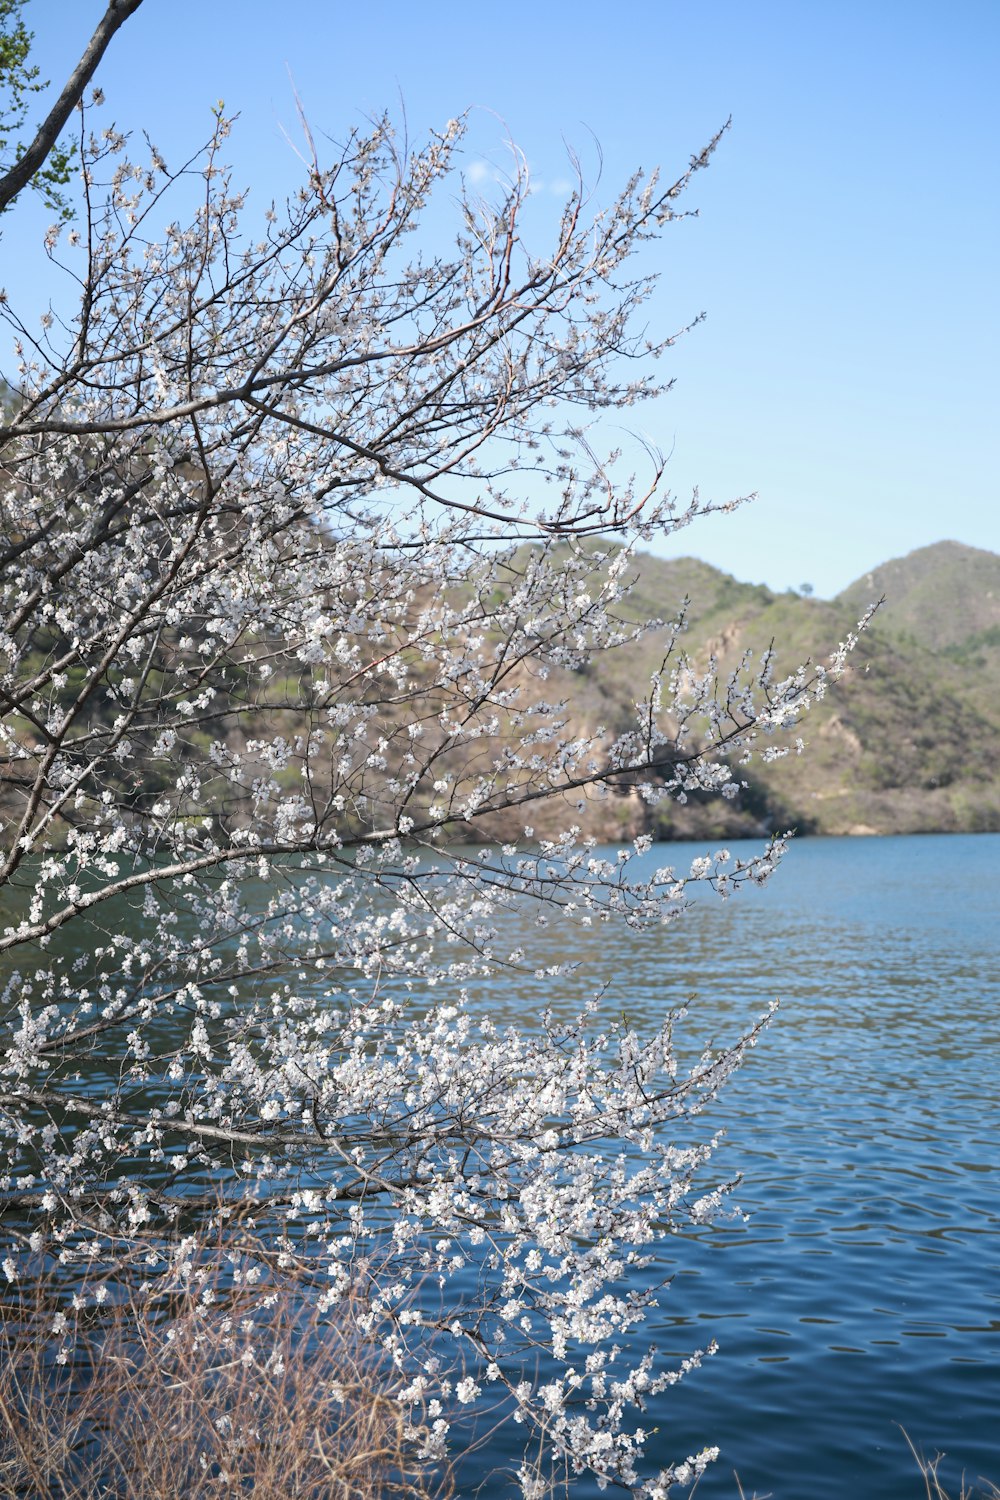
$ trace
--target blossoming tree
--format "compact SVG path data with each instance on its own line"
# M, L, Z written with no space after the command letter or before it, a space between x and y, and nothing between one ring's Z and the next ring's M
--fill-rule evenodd
M80 102L78 216L45 242L77 298L66 317L0 308L16 353L0 440L0 812L2 816L0 1187L13 1277L18 1245L58 1245L69 1264L149 1247L150 1273L200 1209L252 1202L271 1231L276 1265L323 1277L325 1306L362 1295L397 1372L400 1399L421 1401L434 1419L427 1454L443 1451L451 1413L495 1392L562 1465L652 1496L694 1473L705 1456L644 1480L637 1411L682 1373L626 1345L650 1300L629 1282L668 1231L716 1212L723 1194L697 1183L711 1147L688 1131L757 1034L679 1068L670 1017L646 1037L593 1003L570 1021L545 1008L571 965L539 967L529 945L533 922L659 929L683 913L692 881L728 890L771 873L781 840L749 862L707 856L682 873L653 866L645 839L608 855L579 834L580 807L628 784L650 802L695 791L733 795L742 764L774 749L842 666L848 641L827 669L805 665L778 681L769 659L720 680L680 654L680 622L662 626L664 667L636 701L634 725L622 735L582 726L547 686L636 636L623 611L637 543L671 532L707 507L675 504L655 458L642 486L595 457L584 423L655 393L655 347L633 325L650 283L629 270L637 248L669 226L715 140L674 183L633 178L608 210L588 219L582 191L570 195L551 243L531 254L521 238L528 179L516 161L495 202L473 199L461 183L461 122L404 155L387 121L352 136L330 165L315 157L288 202L254 217L222 164L229 123L220 112L206 149L177 173L112 127L99 131ZM447 253L415 253L411 236L432 193L447 180L459 200L457 233ZM537 991L541 1019L520 1029L495 1023L481 1000L508 972ZM559 805L560 836L532 839L537 804Z

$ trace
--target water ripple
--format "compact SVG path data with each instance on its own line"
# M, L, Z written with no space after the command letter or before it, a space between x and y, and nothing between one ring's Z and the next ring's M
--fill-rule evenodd
M728 1130L719 1170L743 1177L737 1196L750 1221L727 1223L671 1242L672 1281L654 1330L659 1343L679 1357L714 1335L722 1350L703 1370L666 1394L654 1414L662 1460L718 1442L723 1458L702 1480L698 1500L733 1500L735 1467L745 1488L786 1500L841 1500L850 1495L910 1500L920 1484L900 1427L927 1453L948 1452L941 1474L957 1489L961 1470L1000 1478L1000 963L1000 836L804 840L766 890L702 908L655 943L598 933L583 961L601 959L615 978L615 1001L650 1024L691 995L692 1033L725 1039L777 995L783 1000L777 1019L720 1101L716 1117ZM669 860L678 868L704 848L673 848Z

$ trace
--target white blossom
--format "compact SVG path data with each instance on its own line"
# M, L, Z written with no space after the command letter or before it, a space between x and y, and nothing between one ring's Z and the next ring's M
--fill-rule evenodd
M673 218L675 199L712 147L671 188L637 178L590 224L574 196L554 241L528 252L522 215L531 187L519 161L495 204L463 200L450 253L411 255L408 238L433 196L452 193L461 121L407 155L381 120L258 222L219 164L229 124L219 110L194 221L155 223L176 182L156 152L137 169L116 126L84 150L88 243L75 258L85 291L73 326L0 308L20 342L22 400L2 419L0 614L4 808L0 1177L36 1253L56 1246L68 1265L109 1263L135 1246L150 1289L165 1262L212 1306L177 1222L210 1180L272 1235L267 1276L308 1268L330 1314L345 1306L385 1355L401 1404L426 1409L419 1450L432 1463L446 1453L452 1415L490 1384L508 1389L530 1453L540 1444L565 1470L655 1496L703 1471L710 1449L643 1485L637 1413L712 1350L673 1363L629 1344L651 1305L636 1276L670 1234L722 1212L729 1190L710 1175L713 1141L699 1122L767 1020L692 1060L678 1050L679 1013L644 1035L603 998L604 972L574 1008L568 1001L582 935L619 924L638 942L685 914L693 884L729 894L769 878L787 847L779 835L750 859L706 851L684 870L653 866L647 833L606 856L580 830L589 800L632 789L641 805L738 791L732 766L776 750L844 667L853 634L824 668L744 662L727 682L682 655L681 623L626 623L636 548L713 508L672 499L657 456L640 485L580 425L663 390L644 355L647 284L632 257ZM617 732L577 721L566 682L651 629L662 637L664 664ZM517 1028L483 1004L513 973L533 1000ZM261 1269L242 1265L232 1284L266 1295ZM561 938L558 954L533 946L545 926Z

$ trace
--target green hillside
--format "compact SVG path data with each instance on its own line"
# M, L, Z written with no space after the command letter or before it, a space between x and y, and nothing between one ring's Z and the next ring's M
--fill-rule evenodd
M673 616L685 595L691 599L684 649L697 661L714 654L724 672L750 647L758 655L774 640L780 648L779 668L790 670L804 659L825 660L872 601L885 599L853 658L852 669L801 727L807 751L769 766L754 764L741 805L657 809L652 829L663 837L738 832L793 825L803 832L874 833L1000 829L1000 556L945 541L874 569L830 602L743 584L691 558L667 561L648 556L637 559L638 580L631 604L636 617ZM651 638L602 660L584 690L572 694L580 715L618 725L628 721L634 684L644 682L658 662L658 642Z
M1000 635L1000 558L996 554L946 540L881 565L844 590L837 600L855 610L884 595L886 600L880 619L882 630L901 640L912 640L932 652L962 647L976 638Z

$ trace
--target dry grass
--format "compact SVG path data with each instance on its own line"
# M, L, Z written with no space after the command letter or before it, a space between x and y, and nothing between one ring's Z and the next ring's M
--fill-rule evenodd
M3 1305L0 1329L0 1497L4 1500L175 1500L199 1500L248 1493L261 1500L387 1500L396 1496L435 1498L452 1493L447 1475L418 1462L412 1412L393 1399L387 1373L346 1307L322 1316L291 1291L240 1308L231 1292L206 1305L203 1292L178 1296L155 1321L126 1301L80 1317L72 1358L62 1367L55 1362L51 1332L54 1284L43 1280Z
M920 1453L904 1430L903 1434L915 1460L924 1484L924 1500L1000 1500L1000 1488L985 1480L979 1479L980 1488L970 1488L963 1475L957 1494L945 1488L939 1474L939 1468L944 1455L938 1453L933 1460L928 1460ZM740 1500L770 1500L770 1496L746 1495L738 1475L733 1475Z
M957 1494L945 1489L939 1475L939 1467L944 1455L938 1453L933 1460L928 1460L917 1449L904 1429L903 1434L917 1464L924 1482L926 1500L1000 1500L1000 1488L982 1478L978 1482L981 1488L972 1488L966 1482L964 1473L960 1482L960 1489Z

